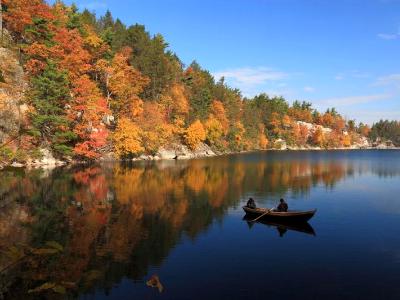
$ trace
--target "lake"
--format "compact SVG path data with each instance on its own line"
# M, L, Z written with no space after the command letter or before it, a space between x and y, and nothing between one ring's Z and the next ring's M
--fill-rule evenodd
M186 161L168 161L97 165L40 170L8 169L0 172L0 270L0 299L261 299L400 299L400 151L355 150L341 151L257 152ZM318 209L317 213L307 224L288 226L263 222L246 222L242 208L249 197L253 197L259 207L275 207L281 197L286 198L290 209Z

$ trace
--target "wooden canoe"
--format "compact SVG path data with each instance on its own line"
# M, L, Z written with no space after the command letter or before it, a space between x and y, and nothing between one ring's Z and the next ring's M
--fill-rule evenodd
M248 214L254 216L255 218L264 214L266 214L261 218L263 219L280 220L290 222L305 222L312 218L316 212L316 208L315 210L305 211L291 211L285 212L269 211L269 209L263 208L255 208L255 209L247 207L248 206L243 206L243 210Z

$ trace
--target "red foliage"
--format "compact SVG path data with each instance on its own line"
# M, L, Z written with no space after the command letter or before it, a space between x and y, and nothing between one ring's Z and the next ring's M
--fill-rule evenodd
M48 20L54 20L54 16L52 13L50 6L46 4L43 0L3 0L3 4L7 6L7 10L4 14L4 19L6 23L7 28L12 31L19 34L19 35L23 35L25 28L33 23L33 18L42 18Z

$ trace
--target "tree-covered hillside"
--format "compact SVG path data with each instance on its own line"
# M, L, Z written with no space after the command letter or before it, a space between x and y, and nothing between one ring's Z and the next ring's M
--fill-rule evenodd
M22 91L24 95L20 104L25 106L25 113L16 134L10 134L11 143L5 138L0 141L3 145L0 149L1 160L12 159L25 160L38 154L36 149L49 148L57 157L71 157L79 159L95 159L110 151L121 157L133 157L143 154L155 154L160 147L183 143L194 150L202 141L220 152L271 148L283 140L290 145L303 146L307 144L322 147L348 147L370 132L368 126L361 124L357 127L353 120L347 121L334 109L318 113L309 102L297 101L290 105L284 98L261 94L249 99L244 98L239 90L229 87L222 78L217 82L210 73L195 62L186 67L170 49L168 44L160 34L151 35L142 24L127 26L109 12L99 18L87 10L81 12L74 6L68 6L59 1L52 6L41 0L3 0L2 6L5 31L11 42L6 45L14 50L23 66L27 84ZM0 99L0 110L6 110L5 101L10 84L9 77L1 75L3 95Z

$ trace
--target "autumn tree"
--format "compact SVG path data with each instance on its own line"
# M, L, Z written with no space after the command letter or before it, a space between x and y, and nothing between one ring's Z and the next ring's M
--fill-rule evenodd
M269 143L269 142L265 134L265 125L261 123L257 126L259 126L259 134L258 138L259 148L262 149L266 149Z
M221 138L224 133L224 129L223 126L219 120L212 115L210 115L208 119L207 119L205 123L206 137L208 144L212 145L216 145L219 144Z
M317 128L313 134L312 133L311 139L313 144L317 146L322 147L324 145L325 141L325 137L321 127L317 127Z
M122 117L119 121L115 132L113 137L114 139L114 148L117 155L121 157L130 157L135 156L145 151L141 144L142 144L141 136L140 132L141 132L140 128L128 118Z
M226 134L229 128L229 121L226 115L225 107L224 106L222 102L217 100L215 100L212 102L211 109L211 113L220 123L222 127L224 134Z
M142 111L142 107L143 103L139 96L142 92L145 86L149 83L149 79L141 75L141 73L131 66L129 64L129 57L132 50L129 48L125 48L116 54L110 63L105 60L100 60L97 64L97 69L101 75L102 81L109 105L117 116L124 116L137 117Z
M193 150L197 148L199 144L205 140L206 138L206 132L203 125L200 120L197 120L189 126L186 132L185 137L185 141L188 146Z
M165 111L167 120L171 123L174 123L180 126L183 126L186 120L189 113L190 108L189 103L187 97L187 92L185 89L184 85L180 84L175 84L170 87L169 91L161 96L160 103L163 107Z

